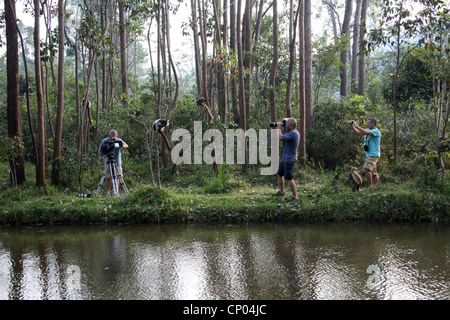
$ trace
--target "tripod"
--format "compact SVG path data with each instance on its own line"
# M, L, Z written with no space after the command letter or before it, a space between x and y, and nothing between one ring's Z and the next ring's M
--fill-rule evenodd
M117 180L119 180L119 182L122 186L125 194L129 193L122 175L118 170L114 159L108 159L104 171L101 176L96 193L98 195L108 171L108 168L111 176L111 181L113 189L114 195L118 195L119 193L119 189Z

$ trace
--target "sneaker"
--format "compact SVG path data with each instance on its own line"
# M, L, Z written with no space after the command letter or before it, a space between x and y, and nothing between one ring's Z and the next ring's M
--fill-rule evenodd
M299 197L295 197L297 198L293 198L290 202L289 204L295 204L301 201Z
M273 196L285 196L286 193L284 192L278 191L277 193L272 195Z

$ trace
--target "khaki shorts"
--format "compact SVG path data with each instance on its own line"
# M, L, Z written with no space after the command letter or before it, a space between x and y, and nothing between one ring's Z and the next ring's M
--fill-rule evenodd
M363 169L364 173L367 172L372 172L373 175L378 175L377 170L377 162L379 158L374 156L368 156L364 164Z
M110 165L109 164L105 164L106 172L106 179L111 179ZM115 174L116 178L120 175L121 176L123 175L122 168L121 166L116 166L117 170L117 173Z

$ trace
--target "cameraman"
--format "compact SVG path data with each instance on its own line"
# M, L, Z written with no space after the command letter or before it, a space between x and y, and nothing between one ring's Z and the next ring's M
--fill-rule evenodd
M293 179L293 171L294 165L297 160L297 153L300 141L300 134L296 128L298 122L293 118L284 118L281 123L277 123L277 129L279 132L279 140L283 142L282 161L280 162L278 170L276 174L277 176L280 189L274 196L285 196L284 188L285 180L287 181L292 192L293 198L290 203L292 204L297 202L300 200L297 194L296 185ZM288 133L282 134L281 129L283 125Z
M364 149L366 157L365 163L363 167L364 174L367 180L369 188L373 183L378 184L379 180L379 176L377 170L377 162L380 157L380 146L381 134L380 130L376 127L377 121L373 118L368 118L367 125L368 129L364 129L358 126L352 119L350 123L351 128L356 135L365 135L364 144Z
M100 162L105 159L106 177L106 187L107 191L106 195L109 196L111 187L111 175L109 163L108 158L105 158L105 156L102 152L102 148L105 143L116 141L114 142L122 142L122 148L128 148L128 145L124 141L117 137L117 130L111 130L106 138L101 141L98 151L99 157ZM118 175L123 175L122 171L121 160L121 147L117 148L114 148L114 160L117 168L116 179Z

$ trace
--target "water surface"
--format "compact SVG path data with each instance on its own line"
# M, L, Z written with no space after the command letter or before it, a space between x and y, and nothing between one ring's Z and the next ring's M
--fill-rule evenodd
M246 226L188 225L143 225L65 227L43 226L21 228L0 227L0 299L236 299L450 299L450 227L421 225L330 224L324 225L294 224L259 224Z

